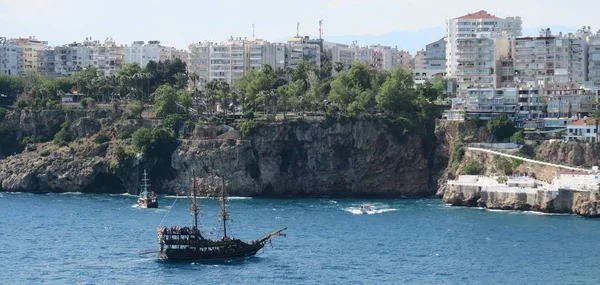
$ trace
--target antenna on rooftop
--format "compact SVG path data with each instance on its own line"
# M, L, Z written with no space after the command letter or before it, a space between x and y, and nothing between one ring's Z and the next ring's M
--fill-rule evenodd
M322 40L323 29L322 31L323 20L321 20L323 19L319 20L319 39Z
M299 32L300 23L298 21L297 24L297 33L296 37L300 38L298 37L300 37Z
M253 31L252 32L252 37L255 38L255 25L253 22L252 27Z

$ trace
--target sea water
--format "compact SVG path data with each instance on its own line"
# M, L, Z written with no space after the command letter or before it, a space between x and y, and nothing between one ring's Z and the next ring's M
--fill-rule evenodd
M546 284L598 284L597 244L600 240L600 221L573 216L538 215L516 212L495 212L476 209L450 207L435 199L409 200L311 199L236 199L229 202L232 218L228 232L244 240L255 239L287 225L286 237L276 237L256 257L234 262L204 263L172 263L157 261L155 254L139 255L140 252L158 249L156 229L159 225L191 225L188 199L162 198L158 209L143 209L135 207L136 198L122 195L52 194L43 195L4 193L0 199L0 284ZM216 238L221 234L216 200L201 199L202 210L201 225L205 235ZM373 203L373 214L359 211L361 203Z

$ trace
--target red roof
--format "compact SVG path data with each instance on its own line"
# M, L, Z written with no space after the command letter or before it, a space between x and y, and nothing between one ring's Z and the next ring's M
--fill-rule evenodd
M593 119L581 119L579 120L574 121L568 126L594 126L595 124L595 120Z
M470 13L466 15L456 18L457 19L500 19L500 18L490 14L486 11L484 10L482 10L474 13Z

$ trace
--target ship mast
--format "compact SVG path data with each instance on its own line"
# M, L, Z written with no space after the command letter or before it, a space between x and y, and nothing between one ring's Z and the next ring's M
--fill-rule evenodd
M223 225L223 230L224 234L223 237L226 238L227 236L227 227L226 222L230 219L230 215L226 207L225 183L225 180L223 176L222 178L222 187L220 201L220 205L221 209L220 213L220 217L222 221Z
M143 174L144 178L142 180L143 184L142 185L142 194L144 191L147 195L148 186L149 188L150 184L146 183L150 180L147 177L147 173L145 168Z
M192 197L190 197L191 201L191 204L190 209L191 213L194 217L194 223L195 229L199 230L198 225L198 209L196 191L196 183L195 170L193 170L192 173L193 178Z

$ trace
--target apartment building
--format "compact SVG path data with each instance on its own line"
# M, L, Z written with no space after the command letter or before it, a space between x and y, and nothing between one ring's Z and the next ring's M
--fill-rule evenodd
M161 45L160 41L152 40L146 43L143 41L134 41L131 46L124 47L124 64L134 63L138 63L141 67L145 67L150 61L159 62L159 61L172 60L178 58L184 62L188 62L189 58L189 55L187 51Z
M30 73L37 73L38 69L38 55L43 50L47 49L48 43L47 41L42 41L38 40L34 37L27 38L20 38L14 39L17 45L21 46L22 50L21 65L20 74L23 75Z
M394 69L393 55L395 50L387 46L376 45L372 46L368 46L371 51L371 64L374 68L391 71Z
M582 119L573 121L567 124L566 128L567 130L565 135L563 135L563 140L566 141L596 142L597 134L596 121L593 119L584 118Z
M511 118L514 118L518 104L518 96L519 90L516 88L505 88L483 87L475 87L470 89L469 87L466 99L466 118L469 119L479 118L477 119L488 120L497 116L505 115Z
M545 90L545 95L547 102L547 117L556 118L572 117L577 118L581 118L592 115L597 108L598 95L599 95L598 89L576 88L571 89L549 89Z
M446 63L445 40L443 38L427 45L426 46L425 50L418 51L414 59L415 64L414 68L415 82L419 83L430 80L436 76L444 76Z
M543 96L543 90L538 87L531 86L527 87L520 87L518 90L518 100L516 114L516 118L521 121L541 119L545 117L546 109L547 105Z
M405 69L414 69L414 66L411 66L411 62L413 62L413 57L409 52L401 50L394 48L392 51L392 62L393 68L391 69L395 69L397 66L401 66Z
M520 17L512 17L500 18L483 10L478 12L465 15L452 19L446 21L446 70L447 76L453 77L458 75L459 69L459 57L462 52L461 49L464 44L464 40L473 40L483 38L495 38L499 36L508 37L517 37L522 35L522 21Z
M589 37L588 42L588 81L592 82L596 87L600 88L600 30L597 33Z
M84 68L91 67L95 67L106 75L116 75L124 64L124 47L115 43L111 38L107 38L102 42L91 38L87 38L81 43L75 42L70 44L44 50L40 54L40 58L38 66L38 70L47 77L64 76L71 76L76 72Z
M275 69L279 68L283 69L287 66L286 57L286 44L272 43L258 39L252 39L248 40L240 38L232 38L228 41L219 43L205 42L189 45L189 51L188 70L198 75L200 79L198 83L201 86L210 81L215 80L222 80L230 84L234 84L238 80L247 72L251 70L260 70L264 64L269 64ZM304 50L300 50L302 56L298 57L302 60Z
M455 58L458 65L454 75L457 79L459 96L465 96L469 88L478 87L498 87L496 68L497 61L508 58L510 51L510 39L502 36L494 37L490 35L480 35L480 37L472 38L462 38L457 40L457 49Z
M578 86L587 80L587 44L584 36L572 34L553 36L549 28L541 31L539 37L526 37L516 38L514 44L514 70L517 83L528 81L544 79L547 80L548 84L559 88L572 88Z
M19 45L18 45L14 39L8 39L4 37L0 37L0 74L18 75L21 72L23 63L22 56L23 58L23 48Z

